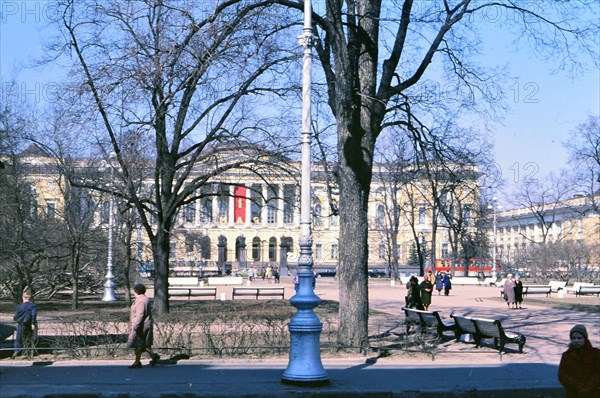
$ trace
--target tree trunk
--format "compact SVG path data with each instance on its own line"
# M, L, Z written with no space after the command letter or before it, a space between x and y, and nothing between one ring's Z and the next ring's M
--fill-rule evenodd
M159 226L153 243L154 247L153 256L155 267L154 292L154 297L153 310L158 314L165 314L169 312L168 289L168 279L170 243L168 231L167 232Z
M342 137L343 144L339 146L347 151L346 155L340 163L339 172L340 194L340 212L341 224L345 227L340 229L339 240L340 249L339 269L339 289L340 293L339 318L340 323L338 337L340 345L348 347L359 347L365 349L369 346L368 339L368 280L367 276L368 256L367 244L368 228L367 206L371 176L369 160L362 157L362 147L360 141L352 140L348 130L342 131L343 127L338 125L338 134Z

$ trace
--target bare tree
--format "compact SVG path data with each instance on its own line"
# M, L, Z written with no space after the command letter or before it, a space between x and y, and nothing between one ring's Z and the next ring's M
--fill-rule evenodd
M436 2L352 0L347 2L326 1L323 9L313 13L312 19L319 37L316 48L328 92L328 103L337 124L340 200L340 221L343 226L340 233L339 279L340 283L340 318L339 341L344 346L368 346L367 230L368 226L367 207L373 173L373 161L376 142L384 129L396 125L412 126L416 114L424 120L459 118L459 111L475 111L491 117L502 111L503 102L491 89L502 75L498 71L482 69L473 61L482 40L477 30L483 26L476 21L488 11L511 16L506 19L506 28L512 30L521 39L530 43L537 54L559 60L561 67L577 66L573 56L597 52L598 23L594 16L595 1L543 3L543 9L536 1L520 4L510 0L490 1L461 0ZM302 3L280 0L281 4L301 10ZM446 86L445 96L435 92L435 86ZM447 84L436 85L434 69L440 72L439 79Z
M579 186L585 195L589 195L596 212L600 213L600 204L595 200L595 195L600 189L600 116L596 115L590 115L587 121L580 124L572 131L570 139L565 145L569 151L577 178Z
M62 26L65 47L55 49L67 51L74 59L70 114L82 115L79 124L92 131L93 142L112 170L115 179L107 180L99 176L93 179L75 174L70 181L75 185L108 193L135 208L146 234L150 239L155 267L155 308L158 313L168 312L168 270L171 233L179 208L216 192L201 188L210 187L212 177L236 168L247 169L259 174L268 167L272 173L284 159L266 151L275 148L275 137L284 132L267 128L269 115L264 106L256 112L252 97L264 94L281 95L274 78L282 78L287 71L277 70L278 64L298 57L285 51L287 44L278 33L283 26L266 23L275 19L263 6L271 2L225 2L214 5L203 2L149 0L134 2L116 0L79 2L69 0L64 2L58 23Z

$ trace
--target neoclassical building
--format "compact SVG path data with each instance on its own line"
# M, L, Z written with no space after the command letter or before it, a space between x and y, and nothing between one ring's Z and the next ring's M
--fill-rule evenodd
M517 268L526 268L522 260L533 248L542 246L563 245L561 250L566 257L570 253L565 253L567 246L573 249L572 259L577 262L577 266L584 266L589 269L600 271L600 214L597 209L600 198L600 192L592 196L577 195L567 200L557 202L541 203L527 207L516 208L497 212L497 225L495 237L492 229L489 234L490 242L495 242L499 261Z
M180 209L171 237L171 250L170 267L175 272L195 271L201 267L220 272L231 271L268 265L295 267L299 252L298 239L300 232L300 189L299 185L300 165L293 162L290 167L293 173L284 175L274 173L265 177L241 170L225 172L203 187L209 195ZM385 182L390 179L386 166L378 165L374 175L369 206L369 269L387 270L390 262L388 231L390 227L387 211L399 211L400 219L396 236L400 267L405 266L411 256L416 240L431 253L433 217L440 217L439 212L434 213L429 185L426 181L412 181L412 187L398 186L392 188ZM312 229L314 266L318 269L336 269L339 249L338 243L339 219L337 212L338 191L330 170L331 165L319 163L312 165ZM48 217L61 217L65 206L63 193L66 182L52 158L34 145L20 154L19 158L36 203L37 212ZM475 173L461 194L462 218L471 230L476 224L471 220L477 217L479 200ZM144 230L137 226L132 234L133 254L143 267L151 266L152 256ZM91 192L95 204L95 224L108 227L110 220L110 201L117 199ZM438 256L448 254L450 244L448 234L443 233L446 224L439 222L435 248ZM399 206L390 203L392 195L384 193L390 189L400 190L395 196ZM99 165L96 172L109 172ZM123 222L117 217L113 217L113 223ZM112 208L114 214L119 206L117 202ZM428 264L434 264L434 258L428 258Z

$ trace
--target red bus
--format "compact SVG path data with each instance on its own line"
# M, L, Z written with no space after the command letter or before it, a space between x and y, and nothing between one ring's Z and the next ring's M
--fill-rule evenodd
M471 258L466 265L464 259L456 259L454 262L454 276L480 276L482 272L484 276L492 276L493 262L491 259L481 258ZM445 272L449 273L451 270L452 258L440 258L435 260L435 268L434 273L441 272ZM496 264L496 272L500 274L500 268L499 264Z

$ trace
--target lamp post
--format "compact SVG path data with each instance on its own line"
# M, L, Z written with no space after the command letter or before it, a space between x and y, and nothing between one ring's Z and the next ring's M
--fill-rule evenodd
M112 302L115 301L114 289L115 285L113 280L114 278L113 271L113 240L114 212L114 196L111 192L109 199L109 208L108 242L107 265L107 272L105 276L106 280L104 284L104 293L102 301ZM109 156L109 166L111 170L111 185L114 179L114 170L112 164L112 160L113 156Z
M311 220L311 166L310 162L311 140L311 74L312 48L315 40L312 30L312 9L310 0L304 0L304 24L303 33L298 37L300 45L304 48L303 57L302 124L301 195L300 236L299 242L300 248L300 255L298 261L298 291L290 300L291 304L298 309L288 325L291 340L288 366L281 376L281 383L301 385L319 385L328 384L329 378L322 365L320 354L320 336L322 329L322 324L312 309L319 305L320 299L315 295L313 285L313 270Z
M492 199L492 204L488 205L488 209L491 209L493 213L493 241L492 260L493 264L492 265L492 278L497 279L497 215L497 211L500 207L497 203L497 198L495 195Z

